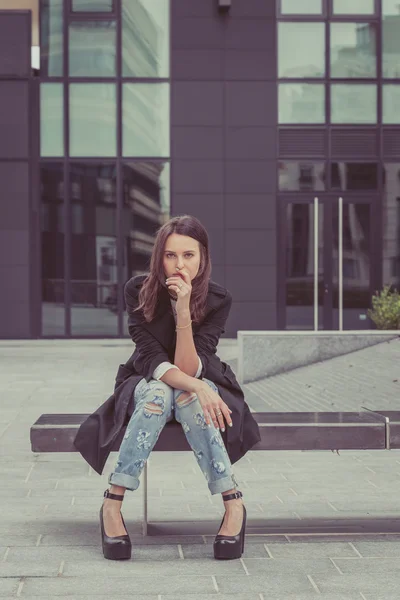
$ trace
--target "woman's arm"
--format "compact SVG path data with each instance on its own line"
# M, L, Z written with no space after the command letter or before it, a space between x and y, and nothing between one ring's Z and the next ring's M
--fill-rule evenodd
M192 326L186 327L185 326L189 324L191 319L190 310L177 313L177 331L176 346L174 358L174 364L184 373L190 376L194 377L198 371L199 365L199 358L194 344ZM185 327L185 328L179 330L179 327Z

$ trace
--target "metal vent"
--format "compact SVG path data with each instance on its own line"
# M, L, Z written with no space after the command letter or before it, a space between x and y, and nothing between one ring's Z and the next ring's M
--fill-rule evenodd
M398 157L400 156L400 129L383 129L383 155L385 158Z
M326 153L326 129L279 129L279 157L302 157L306 156L313 157L325 157Z
M331 153L332 157L352 157L356 158L363 157L377 157L379 152L378 135L378 131L375 129L364 130L360 129L356 130L342 129L333 129L331 135Z

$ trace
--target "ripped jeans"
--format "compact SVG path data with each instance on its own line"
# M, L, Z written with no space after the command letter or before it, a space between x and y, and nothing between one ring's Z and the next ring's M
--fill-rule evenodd
M160 380L151 379L148 383L143 377L137 385L134 394L135 407L119 450L119 455L113 472L109 475L108 483L135 491L139 486L139 477L150 454L165 424L172 419L174 410L176 419L182 426L188 442L207 481L211 494L221 493L236 487L237 483L232 472L232 466L219 430L211 423L211 427L207 426L201 406L195 394L175 389ZM218 390L213 382L203 379L217 394Z

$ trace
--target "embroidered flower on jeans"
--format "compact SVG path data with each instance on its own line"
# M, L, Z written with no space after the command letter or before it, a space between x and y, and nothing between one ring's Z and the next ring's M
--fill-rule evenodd
M134 462L134 466L141 470L143 469L146 462L144 459L139 459Z
M216 435L212 436L211 440L211 444L219 446L221 449L224 445L223 441L219 433Z
M203 452L201 450L199 451L195 451L194 449L194 453L195 455L197 460L200 461L200 460L203 456Z
M139 430L137 437L137 441L139 442L137 446L138 449L149 449L151 445L149 441L147 441L150 436L150 433L144 430Z
M212 459L211 464L214 470L219 474L221 474L225 472L226 470L226 468L223 462L216 461L216 459Z
M183 431L186 433L190 431L190 428L187 422L185 421L183 421L182 424Z
M199 426L203 429L206 429L207 427L207 423L206 423L204 415L200 413L196 413L198 414L193 415L193 418L198 426Z

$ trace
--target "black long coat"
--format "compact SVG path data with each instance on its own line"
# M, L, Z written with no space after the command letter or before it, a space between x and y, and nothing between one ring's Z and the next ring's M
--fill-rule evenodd
M176 343L175 322L167 288L163 288L159 298L156 315L151 322L145 323L142 311L132 312L138 305L138 296L140 288L146 276L142 275L130 279L125 286L125 300L127 305L129 332L136 345L135 351L125 364L119 366L113 394L93 413L81 424L73 444L95 471L101 474L113 446L119 447L124 435L126 427L134 410L134 391L136 386L143 377L149 381L155 368L162 362L169 361L173 363ZM206 378L214 382L218 388L221 397L232 411L231 415L233 426L226 428L222 436L232 464L237 461L260 440L259 428L250 411L241 389L231 368L216 355L216 348L228 317L232 301L231 295L226 289L210 280L205 315L201 323L193 323L193 337L196 349L203 366L200 378Z

